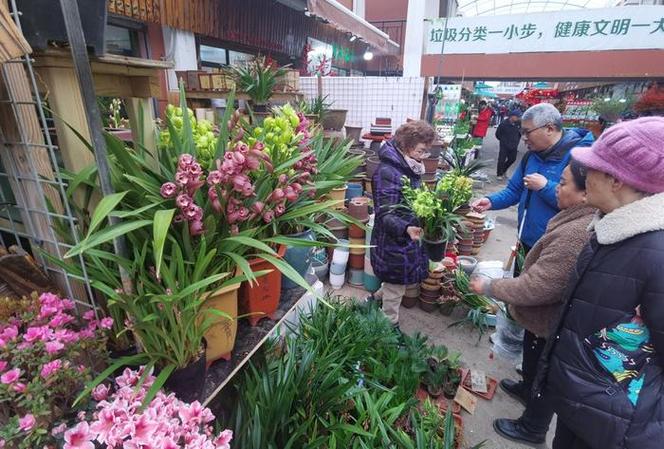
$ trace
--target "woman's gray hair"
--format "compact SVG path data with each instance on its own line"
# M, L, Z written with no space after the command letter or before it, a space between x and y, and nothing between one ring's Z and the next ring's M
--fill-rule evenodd
M562 130L562 117L559 111L552 105L548 103L540 103L531 107L524 112L521 118L522 121L532 121L535 127L542 127L550 124L554 126L559 130Z

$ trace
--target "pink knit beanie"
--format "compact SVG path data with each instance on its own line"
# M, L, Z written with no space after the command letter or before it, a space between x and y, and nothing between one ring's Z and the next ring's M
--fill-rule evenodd
M572 156L586 167L606 173L640 191L648 193L659 193L664 192L664 117L646 117L619 123L607 129L591 147L580 147L572 149Z

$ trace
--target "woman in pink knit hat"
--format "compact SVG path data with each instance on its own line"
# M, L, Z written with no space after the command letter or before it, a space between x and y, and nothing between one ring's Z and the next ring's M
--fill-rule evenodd
M533 391L538 395L545 395L559 416L553 449L618 449L661 449L664 444L664 241L664 117L646 117L616 125L606 130L591 148L576 148L571 152L574 158L587 167L587 202L601 211L589 228L593 233L590 242L581 253L569 284L561 318L544 351Z

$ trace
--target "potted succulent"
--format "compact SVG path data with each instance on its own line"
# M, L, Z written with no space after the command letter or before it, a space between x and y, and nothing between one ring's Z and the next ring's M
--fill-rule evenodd
M251 107L254 112L264 113L268 112L269 106L269 102L279 81L286 75L285 69L278 66L274 60L258 54L255 58L243 65L234 66L231 70L236 82L237 88L249 96Z
M422 241L429 257L432 261L437 262L442 261L447 243L454 240L456 227L461 219L450 211L441 197L436 192L431 190L424 184L418 188L412 188L409 179L405 177L402 180L404 199L405 203L397 207L405 207L413 212L419 221L424 233Z

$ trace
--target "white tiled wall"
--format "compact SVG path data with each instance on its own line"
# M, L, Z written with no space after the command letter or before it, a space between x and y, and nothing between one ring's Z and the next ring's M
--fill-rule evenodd
M424 84L424 78L378 77L323 77L323 96L328 95L327 101L333 101L332 109L348 109L346 125L363 126L363 133L368 132L371 124L375 122L375 117L388 117L392 119L393 131L408 118L418 119L420 115ZM301 77L300 82L300 89L309 100L317 95L317 82L316 77Z

